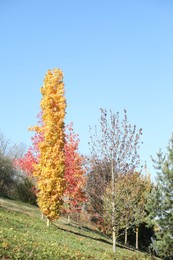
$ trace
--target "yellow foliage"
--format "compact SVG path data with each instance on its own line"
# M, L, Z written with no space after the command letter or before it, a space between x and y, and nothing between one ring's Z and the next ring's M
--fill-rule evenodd
M41 211L51 220L58 218L60 210L62 203L62 197L65 187L64 173L65 167L64 140L64 123L66 104L66 100L64 95L64 91L63 74L61 70L57 69L53 69L48 71L45 77L43 86L41 88L42 98L41 103L43 126L36 126L31 129L39 133L43 136L43 141L39 143L39 150L40 154L39 163L35 166L35 170L34 174L37 178L38 194L38 203Z

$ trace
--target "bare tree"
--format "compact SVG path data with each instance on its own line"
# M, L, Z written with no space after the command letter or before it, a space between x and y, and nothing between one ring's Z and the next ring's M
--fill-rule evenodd
M24 153L26 147L25 146L23 143L16 144L12 144L11 140L5 137L6 136L2 133L0 133L0 153L2 156L6 156L13 160L14 159L22 157L22 156Z
M103 203L104 203L103 199L103 195L106 190L107 186L109 185L111 181L111 177L109 167L110 166L105 163L107 162L98 161L96 157L91 157L90 156L88 165L87 185L86 189L87 199L87 210L90 214L92 219L95 224L101 228L99 221L103 219Z
M25 144L21 143L17 144L13 144L10 148L8 154L8 155L12 160L20 158L23 156L26 149L26 148Z
M140 138L142 134L142 129L137 130L135 125L133 126L128 123L126 110L124 110L124 116L122 120L120 120L119 113L114 114L111 110L101 109L101 114L99 128L95 126L94 134L92 134L92 129L89 130L91 131L90 138L90 147L92 155L95 159L93 164L97 164L101 161L106 164L110 172L111 180L111 199L112 217L111 215L112 223L113 249L114 252L116 252L117 225L115 217L116 209L115 196L116 194L115 189L117 177L121 174L132 173L139 167L140 162L140 158L138 153Z
M5 156L6 155L8 154L10 147L10 142L11 144L10 140L5 137L4 134L0 133L0 151L1 155Z

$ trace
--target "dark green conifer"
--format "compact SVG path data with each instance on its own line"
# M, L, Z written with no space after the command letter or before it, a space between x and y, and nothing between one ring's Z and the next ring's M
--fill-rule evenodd
M154 167L157 171L157 183L152 192L148 200L147 210L151 213L149 214L150 220L150 224L155 224L156 236L157 241L156 244L159 255L165 256L169 256L173 255L173 134L167 148L167 153L164 155L160 150L157 154L157 159L152 159L154 163Z

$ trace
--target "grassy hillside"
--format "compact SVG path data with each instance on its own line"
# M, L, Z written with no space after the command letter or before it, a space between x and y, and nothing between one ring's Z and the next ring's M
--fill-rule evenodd
M67 259L96 259L103 260L115 259L112 250L111 240L101 235L100 233L85 227L78 227L74 224L68 225L66 219L61 218L48 228L46 226L46 222L40 218L40 213L38 208L24 203L0 198L0 259L19 259L26 260L30 259L41 260L48 259L52 260ZM148 255L118 246L117 249L117 260L126 259L152 259Z

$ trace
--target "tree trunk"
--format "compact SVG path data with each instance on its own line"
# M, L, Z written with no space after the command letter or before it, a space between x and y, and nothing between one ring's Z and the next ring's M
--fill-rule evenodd
M116 232L115 217L115 177L114 168L113 153L112 156L111 167L112 187L112 231L113 247L113 251L115 254L116 250Z
M128 229L126 227L125 229L125 245L127 245L127 233Z
M41 214L41 218L43 221L44 217L44 214L42 212Z
M69 213L68 215L68 219L67 217L68 221L68 224L71 222L70 215Z
M138 249L138 235L139 231L138 226L136 226L136 249Z
M51 226L50 225L50 221L48 217L47 219L47 227Z
M113 252L116 253L116 231L114 226L113 229L112 235L113 239Z

